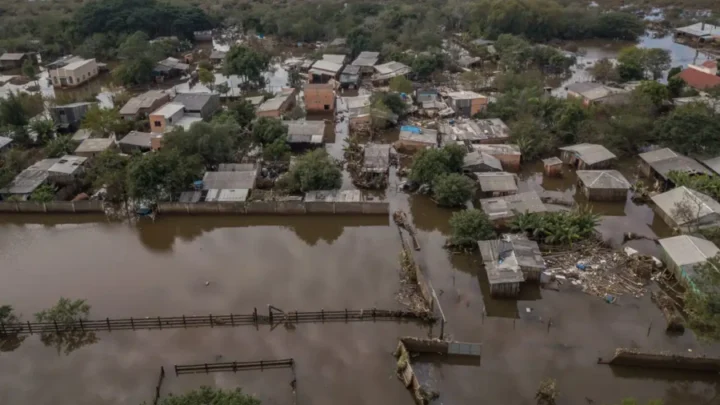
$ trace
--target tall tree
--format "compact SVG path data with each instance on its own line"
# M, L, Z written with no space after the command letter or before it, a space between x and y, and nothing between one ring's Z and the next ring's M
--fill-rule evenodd
M226 56L223 67L225 75L237 75L243 78L257 86L260 87L264 84L264 78L263 73L267 71L270 63L270 58L268 54L243 46L235 46L230 49Z
M109 136L125 126L125 122L120 115L117 109L106 109L100 108L97 104L93 104L88 110L82 122L82 127L93 131L103 135L105 137Z
M176 199L183 190L189 189L194 181L199 179L202 171L202 165L197 157L185 157L175 150L163 150L157 153L146 154L131 161L128 170L128 192L131 197L139 201L163 201Z
M679 153L692 155L707 156L713 156L720 153L720 117L711 107L704 103L691 103L676 108L669 114L656 121L655 128L656 135L663 144Z
M127 180L129 159L113 151L106 150L92 160L91 165L88 171L88 179L92 184L94 189L99 189L104 188L106 191L106 197L109 201L116 202L123 202L128 200L128 184Z

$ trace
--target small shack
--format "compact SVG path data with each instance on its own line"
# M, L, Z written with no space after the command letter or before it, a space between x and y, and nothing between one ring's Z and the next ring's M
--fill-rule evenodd
M482 153L485 153L498 159L502 164L503 170L518 171L520 170L522 154L518 145L508 144L479 144L477 145L473 145L473 149Z
M660 149L640 154L639 156L641 160L640 169L644 176L660 181L665 188L672 186L672 182L669 178L670 172L683 172L691 175L702 174L711 175L712 172L696 160L686 156L679 154L668 148Z
M432 147L438 147L439 143L438 136L438 131L432 129L422 128L414 126L402 126L399 135L399 139L395 144L397 150L414 150Z
M716 256L720 251L716 245L708 240L688 235L679 235L673 237L665 238L658 241L662 249L661 256L663 261L674 274L676 278L687 286L694 286L694 279L696 274L694 268L699 265L704 264L708 259Z
M478 241L478 245L487 275L492 298L514 298L518 296L520 291L520 284L525 280L513 252L511 243L504 240L489 240L485 241Z
M91 158L100 154L106 150L110 150L115 149L116 143L114 138L88 138L81 142L79 146L74 150L74 155Z
M480 188L481 198L485 198L505 196L515 194L518 192L517 180L514 174L506 172L488 172L484 173L475 173L476 178Z
M552 177L562 177L562 166L563 162L560 158L556 157L547 158L542 160L544 168L544 175Z
M391 145L387 144L367 144L364 149L364 159L362 171L368 173L388 173L390 165Z
M146 152L152 150L152 138L156 135L150 133L135 131L131 131L118 142L119 148L123 153L130 154L136 151L141 152Z
M325 127L325 121L282 121L283 125L288 128L287 139L288 143L294 146L320 146L323 142Z
M617 170L578 170L576 173L583 193L589 201L625 201L627 197L627 193L631 185L624 176Z
M658 215L671 227L680 229L684 231L690 231L702 228L720 226L720 204L709 196L694 190L682 186L651 197L654 204L654 208Z
M494 172L499 172L503 170L501 162L495 157L483 152L473 151L465 155L463 163L463 171L467 173Z
M482 199L480 201L481 208L487 214L491 221L498 222L503 222L513 218L517 213L536 212L546 212L547 208L542 201L539 195L534 191L530 191L506 196Z
M593 144L583 143L575 145L560 148L561 154L561 159L566 163L580 170L601 169L610 167L612 161L617 156L603 146L598 144Z
M374 73L374 67L377 63L379 58L379 52L375 52L363 51L358 56L352 63L353 66L358 66L360 69L360 74L364 76Z

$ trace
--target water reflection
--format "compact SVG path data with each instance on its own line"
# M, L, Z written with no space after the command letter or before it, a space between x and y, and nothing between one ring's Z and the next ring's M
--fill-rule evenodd
M45 346L55 348L58 355L62 354L67 355L85 346L97 343L99 340L94 332L77 331L72 331L57 333L45 333L41 335L41 341Z
M16 334L0 334L0 352L11 352L19 348L24 341L28 336L23 336Z

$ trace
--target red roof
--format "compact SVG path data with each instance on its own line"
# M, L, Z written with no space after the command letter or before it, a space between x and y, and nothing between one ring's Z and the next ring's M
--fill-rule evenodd
M698 90L703 90L718 86L720 86L720 77L715 75L710 74L696 69L691 68L687 68L677 75L684 80L689 86L694 88Z
M710 60L703 62L702 66L708 68L717 68L717 61L713 61Z

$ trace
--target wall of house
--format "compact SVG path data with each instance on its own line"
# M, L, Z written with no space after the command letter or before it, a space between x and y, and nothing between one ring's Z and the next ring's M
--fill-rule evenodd
M55 87L73 87L78 86L90 80L99 74L97 63L93 59L91 62L84 65L73 70L68 70L64 68L55 69L49 71L49 75ZM63 78L65 81L63 84Z
M201 117L204 119L209 120L212 116L220 107L220 97L217 95L213 95L205 106L203 106L201 113Z
M513 298L519 296L520 284L521 283L518 282L514 283L505 283L491 284L490 287L492 297L496 297Z
M500 160L502 164L503 169L507 171L519 171L521 164L521 155L516 155L494 154L489 154Z
M621 189L605 189L591 188L583 187L586 198L590 201L625 201L627 197L627 190Z
M334 91L330 88L324 89L306 89L304 94L305 98L306 111L333 111L335 107L335 96Z
M258 117L266 117L277 118L281 116L280 110L270 110L266 111L257 111L255 115Z

